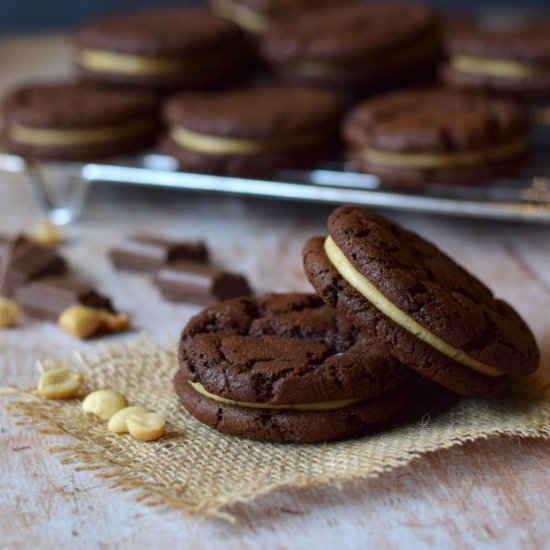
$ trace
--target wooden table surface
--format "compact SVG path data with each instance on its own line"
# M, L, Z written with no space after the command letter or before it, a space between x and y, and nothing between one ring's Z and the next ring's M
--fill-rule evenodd
M448 548L461 547L544 548L550 535L550 442L505 438L474 442L449 451L435 452L375 480L344 486L342 490L327 487L293 493L280 492L231 509L237 520L233 526L220 520L202 521L178 511L151 509L133 501L131 495L110 490L89 472L75 472L47 452L47 447L64 439L36 434L32 429L17 427L2 407L0 417L0 548L154 548L176 544L178 548L278 549L297 548ZM314 206L162 191L152 192L105 186L92 191L84 217L68 230L68 239L62 250L76 269L114 297L117 307L132 314L135 326L158 336L176 335L197 307L164 303L144 276L114 273L105 256L108 247L139 228L174 237L205 238L212 250L217 264L246 274L257 292L309 290L301 265L300 251L307 237L324 232L324 223L330 208ZM491 285L496 293L512 302L533 327L543 351L543 368L550 373L550 227L461 220L402 214L392 217L434 241ZM0 331L0 384L33 385L37 380L36 361L86 348L93 344L77 343L51 323L26 322L15 329ZM0 80L2 88L28 77L68 74L68 55L64 42L56 37L1 40L0 44ZM40 218L22 180L0 174L0 233L32 229Z

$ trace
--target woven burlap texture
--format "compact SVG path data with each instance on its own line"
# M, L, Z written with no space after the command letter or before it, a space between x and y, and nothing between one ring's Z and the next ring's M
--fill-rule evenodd
M430 418L425 417L389 431L346 441L312 445L263 443L222 435L196 421L181 408L172 387L172 378L178 365L172 345L164 347L146 336L133 343L97 349L69 360L54 360L40 367L48 369L66 366L83 371L87 383L81 395L98 388L112 388L123 392L132 403L157 409L167 420L167 434L156 442L140 442L127 435L110 435L105 424L82 411L80 399L60 401L37 398L33 390L11 389L18 396L7 405L21 425L32 425L43 433L70 435L70 445L51 447L52 451L61 454L63 462L75 464L78 469L98 470L95 475L111 479L113 487L136 491L137 498L151 505L170 505L190 512L231 518L226 508L237 502L253 499L272 490L296 488L370 478L407 463L427 452L447 448L477 439L500 435L550 438L550 385L540 378L531 377L516 383L510 397L500 401L477 399L462 400L445 412Z

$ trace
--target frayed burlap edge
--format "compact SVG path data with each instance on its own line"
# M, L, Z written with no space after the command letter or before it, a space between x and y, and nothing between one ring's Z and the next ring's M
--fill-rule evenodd
M19 426L31 426L42 434L71 436L71 444L51 446L49 451L60 455L62 464L71 464L78 470L92 470L96 476L110 481L109 486L125 491L134 491L136 500L151 506L166 505L193 513L233 520L227 509L230 505L255 499L273 490L294 489L372 478L397 467L404 466L428 452L454 447L466 442L497 436L550 438L550 383L538 375L515 381L510 397L498 401L467 399L459 402L446 412L394 428L389 431L346 441L313 445L261 443L222 435L196 421L181 408L172 388L172 377L177 367L173 346L162 346L146 335L131 343L97 347L86 354L77 354L71 359L55 359L39 366L44 370L66 366L83 371L87 383L81 394L104 387L110 387L125 393L131 403L151 407L165 416L168 428L165 437L155 442L139 442L126 435L109 434L104 423L82 411L79 399L60 401L46 400L36 396L34 389L11 387L0 389L0 393L15 396L7 406Z

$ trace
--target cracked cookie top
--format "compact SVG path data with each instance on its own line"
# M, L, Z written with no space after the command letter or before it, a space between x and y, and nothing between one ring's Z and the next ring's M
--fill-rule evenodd
M200 382L208 392L235 401L264 403L272 405L285 404L299 404L353 398L365 399L376 396L396 386L408 377L408 370L390 355L386 347L358 329L315 295L298 293L285 294L268 294L257 297L243 297L227 301L208 308L192 318L182 333L179 350L180 375L192 382Z

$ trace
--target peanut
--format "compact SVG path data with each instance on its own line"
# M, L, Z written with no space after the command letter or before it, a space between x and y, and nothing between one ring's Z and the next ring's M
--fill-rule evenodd
M110 419L108 423L108 429L110 432L119 434L128 432L127 420L130 415L150 412L150 410L143 407L135 406L131 406L122 409L116 412Z
M62 243L64 239L63 232L61 228L47 221L42 221L36 228L30 238L37 243L45 245L52 246Z
M59 326L72 336L82 339L89 338L98 332L102 326L102 319L100 310L80 305L76 305L68 308L62 312L58 320Z
M66 399L77 395L83 383L83 378L80 373L66 368L61 368L44 372L39 379L37 390L38 395L50 399Z
M129 328L129 319L128 315L120 313L119 314L115 314L105 311L100 311L102 326L104 329L110 332L118 332L126 330Z
M0 328L6 328L14 326L16 324L20 314L20 310L16 303L8 299L0 298Z
M135 413L129 416L127 420L127 424L130 435L136 439L144 441L151 441L157 439L163 435L165 430L165 421L162 416L155 412L148 412L146 413Z
M94 414L102 420L107 421L118 411L125 408L129 405L125 396L119 392L108 389L103 390L98 390L91 393L85 398L82 404L84 411Z

